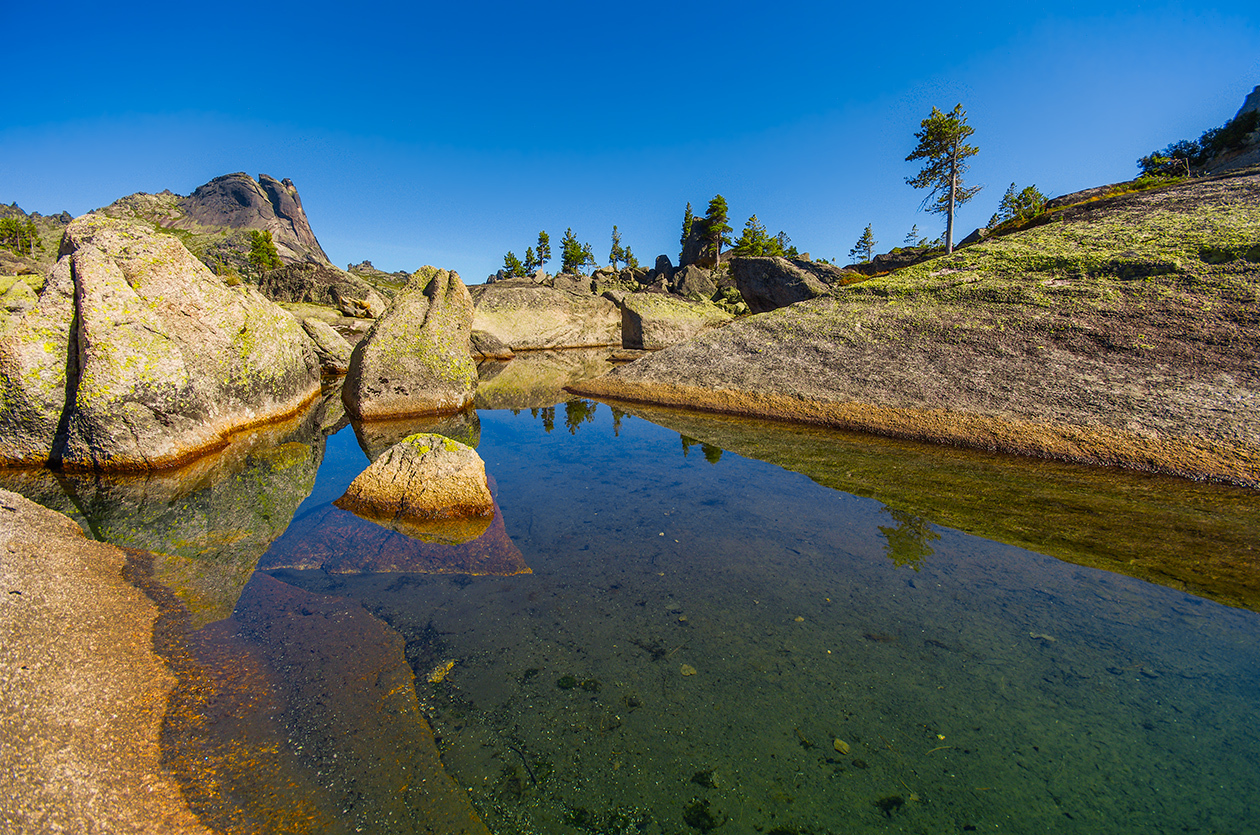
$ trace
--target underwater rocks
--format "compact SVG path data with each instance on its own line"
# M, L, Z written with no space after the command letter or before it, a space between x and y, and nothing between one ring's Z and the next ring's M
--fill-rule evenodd
M473 448L440 435L421 433L407 438L389 449L354 480L344 495L333 504L372 521L380 520L387 525L423 540L456 544L473 540L485 533L494 515L494 504L487 483L484 463Z
M229 287L189 253L177 237L157 233L141 225L92 213L74 220L66 230L59 259L33 308L10 321L0 337L0 387L0 459L10 463L60 466L67 469L142 470L172 466L224 445L230 433L292 414L319 394L319 367L308 338L294 318L251 288Z
M368 419L455 413L472 404L478 376L469 348L473 310L472 299L457 273L426 266L418 270L361 342L354 348L343 390L343 401L353 416Z

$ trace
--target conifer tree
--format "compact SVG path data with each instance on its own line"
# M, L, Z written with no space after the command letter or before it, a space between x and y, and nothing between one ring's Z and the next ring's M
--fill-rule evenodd
M543 267L552 259L552 254L548 234L544 231L540 231L538 237L536 255L539 267Z
M526 253L523 265L526 274L530 274L542 265L538 261L533 247L528 247Z
M570 274L580 274L582 268L589 263L594 264L594 257L590 245L579 242L572 229L568 228L562 240L561 245L562 272Z
M680 245L685 246L687 239L690 235L694 220L694 216L690 202L687 202L684 215L682 229L682 233L680 241Z
M722 243L730 244L729 234L732 230L728 223L728 207L724 198L719 193L710 202L704 220L706 234L714 253L715 265L720 263L720 256Z
M963 186L963 176L968 168L966 160L978 153L978 149L964 142L975 132L966 122L966 113L958 103L951 113L946 114L933 107L930 115L921 122L921 130L915 134L919 142L905 161L926 160L919 174L912 178L907 178L906 182L916 189L930 189L922 204L931 212L945 215L947 221L945 243L947 254L952 252L954 215L956 208L969 201L981 188Z
M626 250L622 247L620 234L615 224L612 228L612 244L609 256L609 263L616 270L619 263L626 260Z
M866 263L870 261L872 257L874 248L877 243L873 236L872 227L869 223L853 248L849 252L849 257L861 256L861 263Z
M768 251L773 248L777 248L777 240L770 238L766 229L754 214L748 220L740 237L734 244L733 251L738 255L744 257L757 257L780 253ZM774 241L775 246L771 247L771 241Z
M632 269L637 268L640 266L630 247L628 245L624 251L624 260L627 267Z
M250 234L250 250L247 257L250 264L258 274L281 267L281 263L276 249L271 231L267 230L253 230Z
M913 247L922 246L925 242L918 229L917 224L913 224L911 230L908 232L903 241L903 246L908 247Z
M522 262L509 250L504 257L504 271L510 276L517 277L525 275L526 271Z

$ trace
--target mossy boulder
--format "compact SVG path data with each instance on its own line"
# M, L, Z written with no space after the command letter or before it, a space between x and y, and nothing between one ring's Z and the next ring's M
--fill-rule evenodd
M537 285L526 279L515 279L474 287L471 291L475 306L473 327L510 346L513 351L588 347L621 346L621 317L617 306L607 299L592 295L587 287L579 292Z
M352 482L345 494L333 504L372 521L376 521L421 539L456 544L473 540L485 532L494 514L494 504L487 483L484 463L474 449L444 436L428 433L419 433L408 437L386 451Z
M346 339L324 320L306 316L302 321L302 328L311 339L322 370L334 374L345 374L348 370L353 348Z
M734 316L710 302L692 301L658 293L637 293L624 295L622 302L622 335L624 348L655 350L689 339L701 332L727 324ZM699 268L689 267L680 272L687 272Z
M294 413L319 393L319 364L299 323L252 288L229 288L188 252L178 239L137 224L91 213L73 221L64 233L60 257L32 310L10 320L0 335L0 459L13 463L54 465L69 469L142 470L172 466L224 445L230 433Z
M459 412L472 403L478 375L469 348L474 302L456 272L426 266L417 272L354 350L343 389L343 402L354 417L374 419Z

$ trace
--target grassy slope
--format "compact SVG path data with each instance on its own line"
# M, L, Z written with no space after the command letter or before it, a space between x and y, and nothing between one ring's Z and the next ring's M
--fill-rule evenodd
M1132 194L1058 212L1052 222L836 291L830 296L760 315L632 364L577 390L588 394L827 424L926 440L1255 484L1260 482L1260 429L1253 417L1260 409L1256 345L1260 271L1260 176L1249 175Z

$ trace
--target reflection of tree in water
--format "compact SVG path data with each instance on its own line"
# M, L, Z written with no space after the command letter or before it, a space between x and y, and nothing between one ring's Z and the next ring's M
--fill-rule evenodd
M565 424L571 434L576 434L577 429L583 422L594 422L597 405L594 401L578 400L570 400L565 403Z
M614 406L610 406L612 412L614 436L619 437L622 418L628 415L626 413Z
M544 429L548 434L554 429L555 419L555 406L550 407L531 408L531 416L535 418L541 417Z
M918 571L926 558L935 552L929 543L940 539L940 534L930 529L929 522L925 519L905 511L884 507L882 511L890 514L897 523L897 527L879 526L879 530L886 539L885 554L898 567L908 565Z
M711 464L717 464L722 456L723 450L720 448L702 442L702 450L707 461Z
M684 455L684 457L687 457L690 447L701 443L695 439L680 433L680 438Z

